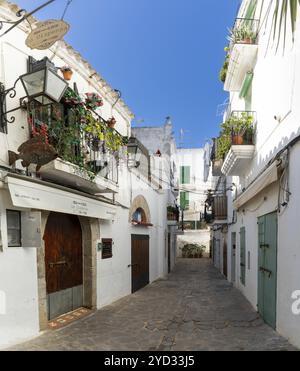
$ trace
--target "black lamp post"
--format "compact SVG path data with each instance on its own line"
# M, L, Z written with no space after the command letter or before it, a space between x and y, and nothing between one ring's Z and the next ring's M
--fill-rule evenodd
M0 104L1 124L6 123L11 123L15 122L15 117L13 116L8 120L7 115L22 108L23 101L27 98L29 102L36 101L42 105L46 105L57 102L60 102L64 94L68 87L68 83L57 74L55 65L47 58L44 58L43 60L33 63L30 72L19 77L12 88L5 90L3 84L0 84ZM6 112L6 98L8 97L12 99L16 97L16 86L19 81L21 81L27 96L20 100L20 106Z

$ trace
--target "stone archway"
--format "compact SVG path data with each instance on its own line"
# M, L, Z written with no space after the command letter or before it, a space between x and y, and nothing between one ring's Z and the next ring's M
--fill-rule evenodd
M150 224L151 222L151 215L149 206L144 196L140 195L133 200L129 213L129 220L130 224L132 222L134 213L138 210L142 210L146 219L145 222L146 223Z

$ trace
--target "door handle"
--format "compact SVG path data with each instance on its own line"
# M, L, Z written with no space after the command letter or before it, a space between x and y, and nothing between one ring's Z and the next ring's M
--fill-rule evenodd
M260 267L260 272L265 273L266 273L270 276L268 277L271 278L273 272L263 267Z
M52 268L54 268L56 266L64 266L68 265L67 261L59 261L57 262L49 263L49 267Z
M139 266L139 264L132 264L128 265L128 268L132 267Z

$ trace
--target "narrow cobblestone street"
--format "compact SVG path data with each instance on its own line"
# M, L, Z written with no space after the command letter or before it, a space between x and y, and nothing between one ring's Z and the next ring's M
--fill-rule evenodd
M179 260L175 270L167 280L161 280L133 295L122 300L98 312L94 315L58 331L48 332L34 340L19 346L13 347L12 350L56 350L61 351L65 350L132 351L238 351L274 350L285 351L294 349L289 343L264 324L241 294L228 283L224 279L213 267L209 260Z

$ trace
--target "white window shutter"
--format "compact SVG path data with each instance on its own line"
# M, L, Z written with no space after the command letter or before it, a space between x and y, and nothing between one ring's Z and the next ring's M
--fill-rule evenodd
M22 247L25 248L41 248L42 244L41 227L41 214L40 212L36 212L30 211L32 212L22 212L21 215L22 240Z

